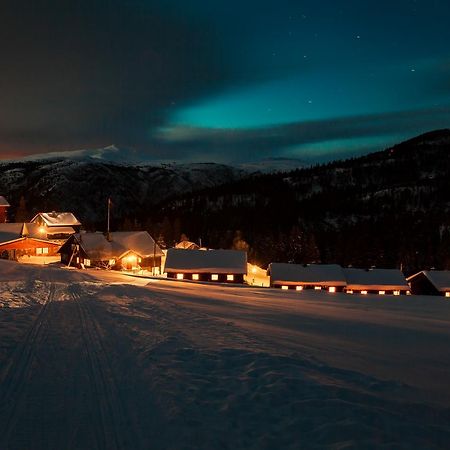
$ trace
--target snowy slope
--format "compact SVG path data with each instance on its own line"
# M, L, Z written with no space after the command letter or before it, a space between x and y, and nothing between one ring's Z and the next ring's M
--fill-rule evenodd
M0 448L46 450L50 448L93 449L231 449L446 448L450 434L448 345L450 341L450 303L438 298L363 298L314 292L298 293L255 288L207 286L165 281L150 282L109 272L32 268L0 260L0 287L12 299L29 298L14 308L0 306Z

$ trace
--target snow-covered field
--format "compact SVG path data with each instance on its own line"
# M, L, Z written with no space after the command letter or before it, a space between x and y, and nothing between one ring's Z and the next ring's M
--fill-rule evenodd
M104 271L80 271L0 261L0 450L218 449L379 448L447 448L450 437L450 302L440 297L364 297L318 292L291 292L251 287L214 286L163 280L147 280Z

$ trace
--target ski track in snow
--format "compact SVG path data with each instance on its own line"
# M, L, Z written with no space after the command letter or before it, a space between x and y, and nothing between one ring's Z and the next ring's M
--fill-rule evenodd
M367 299L362 305L357 298L335 297L322 293L293 294L261 289L199 285L176 282L152 282L99 271L78 272L51 267L24 266L0 260L0 400L0 450L215 449L382 448L446 448L450 435L449 389L444 381L450 374L450 358L445 351L449 344L450 304L442 299L379 299ZM407 347L421 339L428 339L413 351ZM429 371L431 380L421 382L422 374ZM413 367L416 362L430 367Z

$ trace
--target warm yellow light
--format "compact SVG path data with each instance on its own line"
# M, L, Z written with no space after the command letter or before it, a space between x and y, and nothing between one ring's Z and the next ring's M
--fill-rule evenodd
M192 276L192 280L199 280L199 274L193 274Z
M367 293L367 290L362 290L361 293L363 295L367 295L368 291Z
M379 295L385 295L385 291L384 290L380 290L379 293Z
M227 281L234 281L234 275L230 274L228 274L227 277Z
M179 272L176 276L177 279L180 280L184 279L184 274L180 273Z
M400 295L400 291L399 290L395 290L394 292L393 290L393 295L395 296L399 296Z
M212 274L211 276L211 280L214 281L218 281L219 277L218 274Z
M137 261L137 256L135 255L130 255L124 258L125 263L126 262L129 263L133 264L131 263L136 263Z
M450 297L450 292L445 292L445 297Z
M320 290L323 288L320 286L315 286L314 289L316 290Z
M45 234L46 231L44 227L40 227L38 230L40 234Z
M336 287L329 287L328 291L331 293L335 293L336 291Z
M303 286L296 286L296 290L298 291L302 291L303 290Z
M289 288L290 287L283 285L285 286L281 286L281 289L284 290L288 290Z
M353 294L353 290L349 289L345 292L348 294Z
M411 295L411 292L410 291L406 291L406 295Z
M257 270L255 266L252 268L252 273L255 274L257 273Z

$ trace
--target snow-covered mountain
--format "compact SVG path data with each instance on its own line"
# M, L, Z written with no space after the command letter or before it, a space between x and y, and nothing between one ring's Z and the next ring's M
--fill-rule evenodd
M220 164L204 163L178 165L166 164L157 166L124 164L102 160L100 152L98 159L80 152L62 159L55 157L39 158L27 161L11 161L0 163L0 193L8 199L13 213L19 203L20 197L24 196L30 216L37 211L57 210L72 211L84 222L95 223L101 222L105 216L106 200L110 196L115 206L115 216L122 218L129 215L135 216L136 212L160 203L168 198L238 180L248 174L244 170Z

